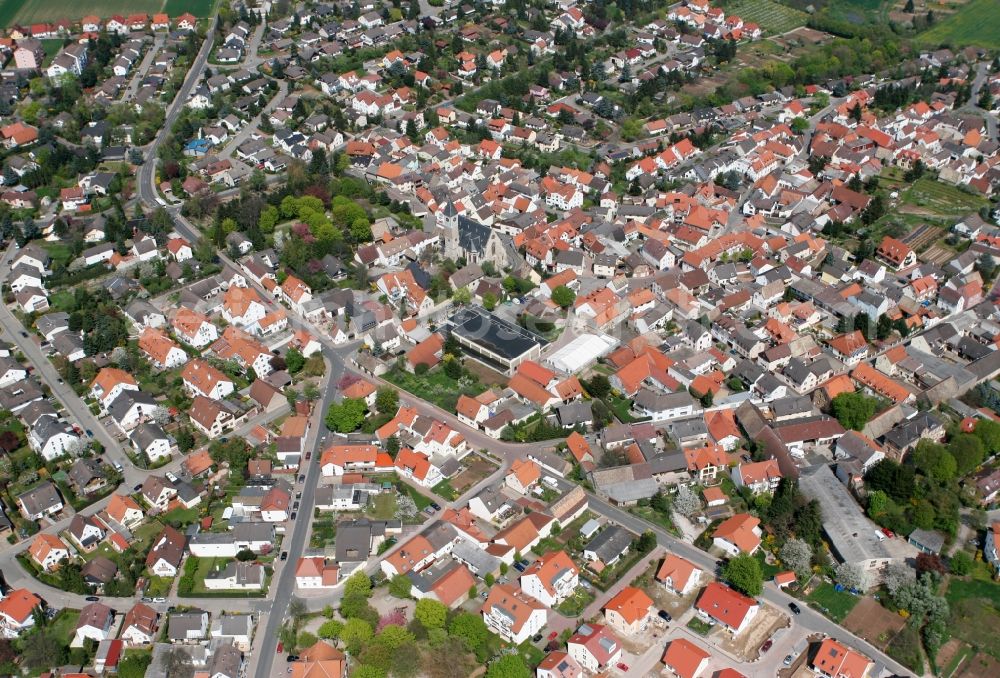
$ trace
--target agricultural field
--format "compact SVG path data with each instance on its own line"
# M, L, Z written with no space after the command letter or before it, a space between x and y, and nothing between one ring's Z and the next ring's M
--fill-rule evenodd
M66 19L73 20L92 14L105 18L117 14L125 16L137 13L152 14L165 11L172 18L187 12L199 17L211 16L217 0L98 0L84 4L75 4L67 3L63 0L0 0L0 27L5 27Z
M736 0L736 2L726 5L726 13L738 16L746 22L757 23L768 34L781 34L806 24L808 16L805 12L780 4L772 0Z
M1000 48L1000 14L997 10L996 0L972 0L950 16L941 20L919 36L920 42L926 45L934 45L948 44L956 46L974 45L992 49Z
M199 17L206 17L212 14L217 0L165 0L162 11L173 17L186 13Z
M74 20L90 14L107 17L117 14L126 15L143 12L151 14L161 11L163 0L97 0L93 2L82 4L67 3L63 0L4 0L0 5L0 26L22 25L63 19Z
M939 215L957 218L976 211L989 203L980 196L964 191L957 187L939 182L928 178L919 178L910 188L905 190L901 196L902 211L907 211L913 213Z

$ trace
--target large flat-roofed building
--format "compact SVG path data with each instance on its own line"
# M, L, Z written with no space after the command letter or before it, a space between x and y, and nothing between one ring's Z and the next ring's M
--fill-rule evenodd
M486 364L511 376L519 365L526 360L537 360L546 341L528 330L502 319L480 307L473 306L461 309L449 318L450 331L460 344L471 352L473 356Z
M802 473L799 480L801 490L805 496L819 502L823 517L823 528L830 543L834 555L838 561L854 564L865 573L867 587L879 584L884 569L889 563L915 557L917 551L903 540L886 538L879 527L865 516L860 506L851 495L848 489L836 476L829 466L822 465Z

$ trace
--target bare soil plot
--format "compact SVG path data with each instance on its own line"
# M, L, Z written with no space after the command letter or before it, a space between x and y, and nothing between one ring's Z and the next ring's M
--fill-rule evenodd
M466 369L476 375L484 386L491 386L496 385L505 386L509 379L504 375L475 360L467 360L464 364Z
M934 244L919 255L919 259L924 262L931 263L938 266L942 266L956 256L955 252L940 244Z
M716 634L716 641L721 648L745 661L753 661L760 656L759 650L763 643L779 629L790 625L789 617L779 610L769 605L764 604L749 628L735 637L728 633Z
M898 615L884 608L872 598L862 598L842 623L845 628L883 650L905 624L905 620Z
M957 674L955 674L955 678L994 678L1000 675L1000 661L990 655L980 652L964 663Z
M496 464L476 454L469 454L463 461L465 468L452 479L450 483L452 487L459 495L463 494L470 488L494 472L497 468Z

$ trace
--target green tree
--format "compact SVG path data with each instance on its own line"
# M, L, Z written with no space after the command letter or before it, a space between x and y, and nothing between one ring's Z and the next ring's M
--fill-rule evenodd
M563 285L558 286L552 291L551 296L552 301L562 308L567 308L573 304L576 298L575 293L569 288Z
M875 413L877 401L857 392L847 392L837 395L832 402L833 414L845 428L861 431Z
M343 628L343 622L335 619L330 619L321 624L317 632L317 633L320 638L331 640L340 638Z
M305 359L301 352L296 348L292 347L286 352L285 359L286 367L289 373L294 375L301 371L305 363Z
M398 574L390 580L389 587L389 594L395 597L402 599L409 598L412 586L411 580L406 575Z
M385 414L393 414L399 409L399 394L397 390L391 387L384 387L377 390L376 397L375 406L378 412Z
M297 640L297 647L303 649L311 647L317 643L317 636L312 633L305 631L299 633Z
M611 391L611 385L609 379L605 375L599 374L595 374L592 378L586 381L584 385L590 396L597 399L602 399L608 396Z
M975 423L974 435L982 441L986 454L991 455L997 454L1000 450L1000 423L986 419L980 419Z
M496 295L491 292L486 292L483 297L483 307L488 311L494 310L497 304L497 300Z
M485 623L480 615L467 612L459 612L450 623L448 630L451 636L461 639L467 650L475 652L486 643L490 635Z
M760 564L756 558L746 554L742 554L728 561L723 570L723 578L735 589L751 597L756 597L762 592L763 582L763 576Z
M415 643L410 642L394 649L390 666L390 672L393 678L413 678L419 672L420 666L420 653L419 649Z
M956 462L956 472L958 477L963 477L977 468L983 461L985 457L985 451L983 443L980 438L974 435L962 433L952 438L948 445L948 451L954 458Z
M446 623L448 608L441 603L432 599L426 598L417 601L414 616L425 628L444 628Z
M868 513L870 517L875 518L885 513L888 508L890 500L887 494L881 490L873 490L868 495Z
M375 636L373 643L387 646L390 650L394 650L406 644L412 643L415 639L414 634L405 628L394 624L388 624Z
M453 303L457 305L462 305L469 304L471 300L471 293L467 288L463 287L456 290L452 296Z
M918 471L929 477L942 481L950 481L956 477L957 467L956 460L944 446L923 438L918 444L913 454L913 462Z
M367 408L365 401L359 398L348 398L339 403L332 403L329 407L325 418L325 422L328 429L342 433L349 433L357 430L363 422Z
M372 627L367 621L361 619L351 618L345 622L341 635L341 639L345 644L349 652L353 655L357 655L363 646L370 642L374 635Z
M486 678L531 678L532 673L525 663L523 658L518 654L507 654L495 660L490 664L486 674Z
M344 596L354 594L361 595L367 598L371 596L372 590L371 581L368 575L363 570L358 570L348 578L344 585Z
M952 573L959 576L967 575L971 571L973 564L973 557L965 550L956 552L951 558L949 563L949 567Z
M645 530L635 541L635 547L638 552L645 554L653 550L656 545L656 535L650 530Z

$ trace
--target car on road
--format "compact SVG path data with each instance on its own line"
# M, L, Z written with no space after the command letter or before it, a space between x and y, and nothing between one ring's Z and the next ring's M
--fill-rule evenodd
M286 561L288 557L288 553L287 551L283 551L280 556L280 560L282 561Z
M63 379L61 377L57 379L57 380L59 384L63 384L65 383Z
M162 597L154 597L152 601L152 602L157 603L164 603L166 602L166 598Z
M662 609L658 611L658 616L665 621L668 622L672 621L672 617L668 611Z
M88 602L99 602L100 598L96 596L89 596L84 599Z
M94 436L94 434L92 430L88 429L87 428L85 432L88 437L93 438Z
M115 461L113 465L114 468L117 472L122 473L124 469L120 461Z
M616 666L619 670L624 672L628 672L629 668L629 666L623 662L619 662Z
M773 645L773 639L769 639L764 642L760 648L760 653L762 654L767 652Z
M794 658L793 655L789 654L783 660L783 665L788 666L792 664Z
M801 608L795 603L793 602L788 604L789 609L796 615L802 614L801 613Z
M20 333L23 338L28 338L28 333L24 331L21 331Z
M152 602L152 598L144 596L142 597L141 598L141 602L146 603Z

